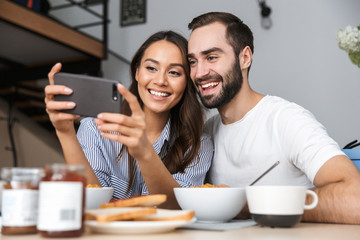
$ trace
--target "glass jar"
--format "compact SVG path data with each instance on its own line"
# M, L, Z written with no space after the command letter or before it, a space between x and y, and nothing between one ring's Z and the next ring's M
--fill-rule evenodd
M81 165L54 164L53 165L45 167L45 175L40 183L39 192L39 211L37 228L41 236L46 237L78 237L82 235L84 231L84 218L85 196L85 191L86 183L83 175L84 167Z
M1 177L5 182L3 186L2 205L2 234L20 234L37 233L37 228L36 230L38 211L38 195L39 183L44 174L43 168L16 168L6 167L1 170Z

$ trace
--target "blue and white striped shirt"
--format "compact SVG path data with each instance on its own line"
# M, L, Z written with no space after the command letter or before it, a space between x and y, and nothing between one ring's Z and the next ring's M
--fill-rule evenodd
M90 164L100 183L103 187L108 186L114 187L113 198L128 198L134 195L138 195L149 194L136 160L134 166L134 182L129 192L126 192L128 185L129 178L128 169L129 168L127 154L123 154L119 162L115 160L121 149L122 144L102 137L99 132L93 118L83 118L81 122L77 135L80 144ZM172 175L181 187L197 186L203 184L205 179L206 174L210 167L214 150L212 140L209 135L203 134L201 140L201 144L198 155L198 159L194 159L194 163L199 162L196 164L191 163L186 169L184 173L176 173ZM157 154L161 156L164 152L163 145L165 149L169 140L170 128L170 120L168 120L160 136L155 142L153 146Z

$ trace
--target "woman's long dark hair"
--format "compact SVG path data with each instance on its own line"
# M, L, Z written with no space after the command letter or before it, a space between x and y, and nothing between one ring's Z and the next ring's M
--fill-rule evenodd
M187 83L183 96L179 103L172 108L170 112L171 124L169 141L174 140L172 147L162 160L165 165L171 174L179 172L182 173L189 164L197 157L201 142L201 137L204 123L203 114L203 110L197 98L196 91L194 86L190 78L190 70L187 58L187 40L180 35L172 31L160 31L149 37L142 45L135 54L131 63L131 72L132 82L129 89L137 98L142 108L143 104L138 92L138 83L135 78L136 71L139 67L145 51L152 44L157 41L164 40L175 44L181 52ZM132 156L128 155L129 167L129 184L127 190L129 192L134 180L134 160ZM123 113L130 116L132 114L128 103L124 100L123 105ZM117 159L119 160L127 147L123 145Z

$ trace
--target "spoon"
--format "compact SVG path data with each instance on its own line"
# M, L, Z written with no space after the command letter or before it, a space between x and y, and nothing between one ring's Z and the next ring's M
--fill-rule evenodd
M278 161L276 162L267 170L254 181L248 186L251 186L253 185L257 182L269 172L274 168L281 162Z

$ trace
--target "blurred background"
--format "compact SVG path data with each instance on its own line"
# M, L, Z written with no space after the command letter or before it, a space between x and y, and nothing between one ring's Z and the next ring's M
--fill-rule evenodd
M47 163L62 162L63 158L59 144L49 121L44 113L43 97L43 88L47 83L46 76L52 65L59 61L64 62L64 71L93 75L118 80L127 86L129 85L129 63L133 55L142 42L153 33L160 30L174 30L189 38L190 32L186 26L195 17L208 11L226 11L234 14L244 21L254 32L255 48L249 82L253 89L263 94L276 95L297 103L311 111L327 129L329 134L342 147L351 141L360 137L360 68L351 62L346 52L339 48L336 32L348 26L360 26L360 1L356 0L183 0L150 0L68 1L64 0L38 1L42 7L28 6L28 1L15 1L0 0L0 98L0 167L9 166L42 166ZM24 10L33 12L38 16L32 16L27 20ZM217 112L213 110L207 112L207 118ZM82 34L80 39L76 37L74 31ZM63 26L58 28L54 23Z

